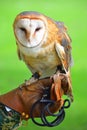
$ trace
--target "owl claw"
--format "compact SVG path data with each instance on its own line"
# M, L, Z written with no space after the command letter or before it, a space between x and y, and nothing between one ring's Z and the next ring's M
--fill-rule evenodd
M29 80L25 80L25 82L26 86L31 84L37 81L38 81L39 77L40 77L39 73L35 72Z
M26 86L27 86L39 80L37 79L36 79L33 77L31 78L30 79L25 81Z
M33 79L39 79L40 75L38 72L36 72L31 76L35 78Z

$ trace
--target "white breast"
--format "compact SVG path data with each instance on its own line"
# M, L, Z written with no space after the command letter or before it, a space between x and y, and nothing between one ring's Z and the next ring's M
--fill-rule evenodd
M54 44L50 44L50 45L44 48L40 47L31 48L30 50L30 48L26 48L22 47L22 50L24 54L26 54L27 57L29 57L29 63L28 65L30 69L32 72L32 73L39 72L42 74L41 78L43 77L47 77L53 75L55 72L57 68L57 65L60 64L60 61L54 47Z

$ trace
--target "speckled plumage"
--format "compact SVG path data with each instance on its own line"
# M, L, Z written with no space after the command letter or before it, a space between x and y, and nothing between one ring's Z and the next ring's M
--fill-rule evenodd
M48 17L37 12L24 12L20 14L16 17L14 24L14 32L16 39L18 50L18 52L19 58L23 60L27 65L32 72L33 73L37 72L41 74L42 77L44 77L52 75L54 73L55 73L57 65L62 65L64 67L65 71L68 71L70 67L71 61L71 43L70 45L71 40L67 33L67 29L66 28L62 22L57 22ZM20 19L33 19L33 20L39 19L45 23L45 32L46 36L44 40L44 35L41 42L41 43L35 47L25 47L20 44L20 42L17 37L15 30L16 24Z
M72 63L71 50L71 40L67 32L67 28L65 26L63 22L54 21L54 20L40 13L31 11L25 11L27 12L23 12L18 15L17 16L14 21L13 27L16 40L18 53L19 59L24 61L33 74L36 72L39 73L41 79L43 77L53 76L56 72L58 75L62 72L62 76L63 75L65 75L66 79L67 82L68 80L69 89L68 94L71 98L72 101L73 99L72 92L72 88L70 74L70 67ZM63 68L62 69L62 71L59 69ZM60 66L59 68L57 67ZM29 81L30 83L30 80Z

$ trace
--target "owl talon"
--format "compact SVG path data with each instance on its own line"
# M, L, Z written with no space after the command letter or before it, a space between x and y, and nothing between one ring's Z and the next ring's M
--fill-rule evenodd
M31 78L30 79L25 81L26 86L27 86L39 80L37 79L36 79L33 77Z
M40 76L39 73L35 72L29 80L25 80L25 82L26 86L31 84L35 82L39 79Z
M36 72L31 76L35 79L39 79L40 75L38 72Z

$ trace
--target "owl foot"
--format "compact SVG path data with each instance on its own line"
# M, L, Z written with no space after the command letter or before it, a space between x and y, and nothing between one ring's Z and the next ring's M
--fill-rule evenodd
M30 79L25 81L26 86L31 84L37 81L38 81L38 80L40 76L37 72L35 72Z

